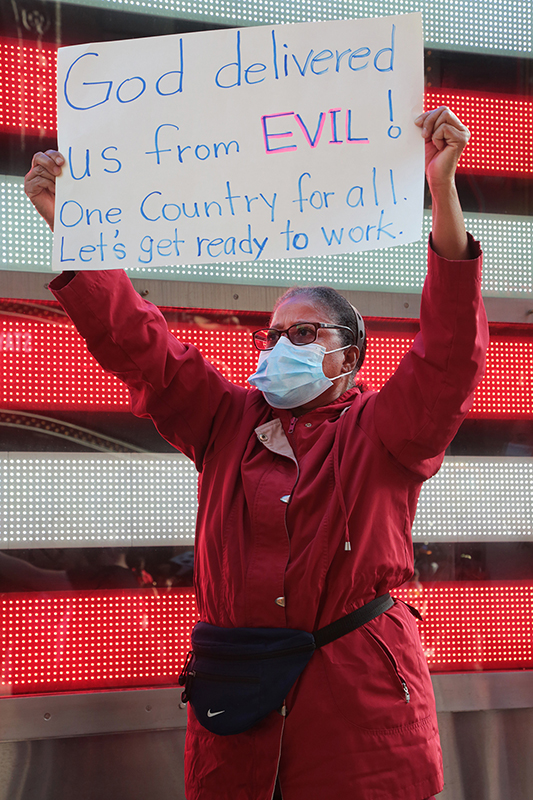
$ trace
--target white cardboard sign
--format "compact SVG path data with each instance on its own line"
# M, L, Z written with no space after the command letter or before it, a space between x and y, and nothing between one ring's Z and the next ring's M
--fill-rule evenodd
M407 243L420 238L423 206L423 139L413 121L423 108L423 43L420 13L392 17L233 29L72 46L58 50L58 117L59 147L67 161L57 187L53 269L85 270L268 259L352 252Z

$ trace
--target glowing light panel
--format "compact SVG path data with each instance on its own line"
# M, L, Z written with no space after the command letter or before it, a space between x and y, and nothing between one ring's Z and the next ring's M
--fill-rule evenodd
M0 488L3 515L0 548L48 546L56 547L154 545L161 544L190 544L194 537L197 502L196 494L197 474L192 462L180 455L103 455L34 453L17 455L9 453L0 458L4 479Z
M290 3L252 0L195 0L70 0L76 5L102 7L168 17L178 17L206 21L223 25L254 25L382 16L421 11L426 42L445 48L489 52L505 52L530 56L533 49L533 37L531 27L533 8L530 0L486 0L482 3L466 3L461 0L294 0Z
M168 684L175 684L190 645L190 631L198 618L193 591L183 590L169 590L156 596L152 591L62 592L56 595L0 594L0 694L16 694L34 692Z
M511 339L492 338L488 349L486 373L475 393L472 407L469 416L479 418L498 418L533 417L533 399L530 388L533 384L533 338L522 341ZM380 389L395 370L414 340L414 335L404 335L393 333L369 335L368 358L360 372L360 379L374 389Z
M533 667L533 641L531 634L533 619L533 587L527 582L509 582L499 584L488 582L471 583L447 582L430 585L426 584L394 590L393 595L415 606L421 611L424 621L419 628L426 657L432 672L447 671L469 672L485 669L512 669Z
M533 457L468 457L448 456L437 475L423 485L413 527L414 539L445 541L470 540L488 541L533 538Z
M56 88L57 54L56 48L0 38L0 70L2 77L0 88L0 131L15 133L20 131L32 135L54 135L56 128L56 115L57 97Z
M0 594L0 694L18 694L132 686L175 685L190 645L190 632L198 617L193 590L178 589L155 595L151 591L105 592L66 592L48 596L8 593ZM431 671L477 671L485 669L516 669L533 667L533 587L528 581L499 583L445 583L408 585L394 591L394 596L415 606L422 612L424 620L419 627L425 654Z
M0 457L0 501L3 512L3 523L0 532L0 549L117 545L192 544L197 506L197 474L192 462L180 455L150 455L22 454L2 453ZM465 541L508 541L533 539L533 457L447 457L438 474L423 485L413 529L414 540Z
M127 410L130 406L128 392L119 380L103 371L88 352L82 339L70 324L61 324L0 314L0 366L3 378L0 388L0 409L42 409ZM533 418L533 337L523 334L523 338L493 338L489 348L487 372L475 395L471 416L490 418ZM195 345L212 364L229 380L247 388L247 377L255 371L258 353L252 348L250 332L238 328L216 329L208 320L200 320L194 325L171 328L172 333L182 341ZM367 358L359 378L371 388L380 389L391 375L413 342L414 335L392 332L370 332Z
M35 408L52 407L97 409L103 406L124 410L129 408L129 397L124 385L114 377L105 373L88 353L84 341L70 324L61 325L24 320L8 316L0 320L0 362L3 377L0 392L0 404L5 407L22 405Z
M458 170L478 174L510 174L525 178L533 175L533 100L524 98L500 95L487 96L466 91L448 90L432 90L426 89L424 107L428 109L443 105L448 106L470 130L472 138L461 158Z

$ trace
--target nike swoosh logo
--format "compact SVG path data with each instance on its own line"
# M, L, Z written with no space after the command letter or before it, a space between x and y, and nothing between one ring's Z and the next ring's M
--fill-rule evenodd
M225 713L225 710L218 711L216 712L212 712L210 708L207 712L207 717L210 718L217 716L223 713Z

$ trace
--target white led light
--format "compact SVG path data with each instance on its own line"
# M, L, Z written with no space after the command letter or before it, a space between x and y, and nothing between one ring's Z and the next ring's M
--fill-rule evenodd
M485 0L478 2L459 0L293 0L289 3L252 0L208 0L69 0L76 5L102 7L168 17L177 17L234 26L292 23L339 19L378 17L416 12L421 12L426 43L445 48L487 52L507 52L530 57L533 49L533 37L531 21L533 14L533 3L529 0Z
M533 459L517 457L457 457L446 457L443 465L435 477L425 483L422 489L413 528L414 539L455 541L507 541L533 539Z
M197 475L192 463L182 455L39 454L22 454L0 453L0 499L3 511L3 522L0 534L0 549L50 546L68 547L112 545L192 544L197 506ZM507 541L533 539L533 458L447 457L439 473L423 486L413 530L415 540Z
M0 176L0 269L19 269L29 271L50 271L52 236L47 225L34 209L30 202L25 196L23 188L23 180L19 177Z
M171 267L134 268L127 270L131 276L147 275L164 276L168 279L202 282L238 283L254 285L290 286L300 283L328 284L338 289L385 292L415 292L421 290L426 272L427 239L431 228L431 213L424 212L422 238L417 242L392 248L333 256L307 257L303 259L276 259L262 261L260 267L252 262L234 262L200 265L179 265ZM523 297L533 294L533 219L528 217L466 213L465 218L469 231L482 242L484 254L483 292L492 296ZM52 234L24 195L23 182L19 177L0 176L0 269L44 272L51 273Z
M68 547L112 545L187 544L193 541L196 512L196 472L191 462L182 455L112 455L31 453L20 456L4 453L0 459L0 497L4 517L0 537L0 548L57 546Z

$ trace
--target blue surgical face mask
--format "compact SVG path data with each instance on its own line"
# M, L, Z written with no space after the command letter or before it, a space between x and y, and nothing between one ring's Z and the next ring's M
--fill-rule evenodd
M273 349L260 353L256 372L248 378L248 382L260 390L269 404L274 408L285 409L297 408L317 398L332 385L334 381L347 375L343 373L331 379L327 378L323 371L323 359L326 354L348 349L350 345L329 351L317 343L300 346L292 344L287 337L281 336Z

